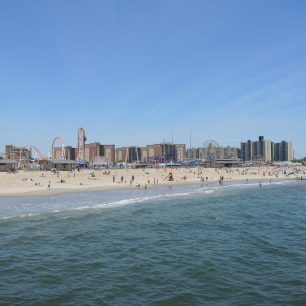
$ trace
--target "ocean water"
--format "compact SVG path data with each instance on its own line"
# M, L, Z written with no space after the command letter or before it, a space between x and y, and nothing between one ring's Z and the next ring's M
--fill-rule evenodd
M102 192L78 193L47 197L0 198L0 305L306 305L306 181L264 183L260 189L258 183L226 184L222 186L207 186L199 185L151 188L147 190L126 190Z

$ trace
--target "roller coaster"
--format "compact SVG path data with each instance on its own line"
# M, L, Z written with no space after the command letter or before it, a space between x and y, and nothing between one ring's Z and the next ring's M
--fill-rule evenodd
M51 154L51 159L58 159L56 158L55 147L55 143L58 142L59 142L59 143L61 147L61 154L60 158L61 160L65 160L66 158L66 154L63 140L62 138L57 136L57 137L54 138L52 143Z

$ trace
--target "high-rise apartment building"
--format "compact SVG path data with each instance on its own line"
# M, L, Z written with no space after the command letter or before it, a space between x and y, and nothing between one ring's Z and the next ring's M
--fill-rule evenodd
M253 141L249 140L246 142L242 142L241 145L241 159L244 161L254 161L271 162L272 160L272 142L269 140L265 140L263 136L259 136L259 137L258 141Z
M282 142L273 144L273 160L276 161L290 161L294 159L294 154L293 143L291 142L282 141Z
M241 143L241 159L244 161L261 161L265 162L280 161L289 161L293 159L294 155L293 146L292 142L283 141L280 143L274 143L269 140L265 140L263 136L259 136L258 141L253 141L249 140Z
M248 142L242 142L241 145L241 159L244 161L251 161L252 159L252 144L251 140L246 141Z

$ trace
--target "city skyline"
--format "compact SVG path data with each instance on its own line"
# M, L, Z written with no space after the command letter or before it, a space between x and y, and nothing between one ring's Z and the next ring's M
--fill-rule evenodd
M10 160L31 160L32 158L44 160L77 160L85 162L103 161L106 162L132 162L136 161L149 162L167 162L189 160L215 160L230 159L241 160L245 162L252 161L272 162L287 161L292 161L295 159L294 150L294 144L285 140L277 142L266 139L262 135L258 137L258 140L250 140L240 143L240 147L233 147L220 144L213 140L208 140L198 147L189 147L185 144L180 144L172 142L161 142L158 144L147 144L141 147L136 145L120 146L119 147L114 144L105 144L98 142L89 142L84 128L79 128L77 134L78 135L77 146L65 145L61 137L56 137L53 139L51 151L44 155L36 146L29 145L22 147L10 144L5 146L5 153L0 156Z
M24 145L31 144L37 146L45 155L49 151L54 137L62 136L66 145L76 146L76 131L81 126L85 127L90 142L113 143L118 147L132 144L130 140L131 129L134 129L134 144L140 147L150 143L158 143L164 140L189 145L189 134L192 130L192 146L199 147L206 139L214 139L221 144L239 147L241 142L257 138L259 134L277 142L285 140L294 142L296 158L306 157L306 144L304 140L306 105L306 57L305 53L306 17L306 4L302 1L259 1L253 2L237 1L227 2L189 1L121 2L47 1L41 2L35 1L19 2L11 1L1 3L0 18L0 95L2 111L1 123L0 152L7 144Z

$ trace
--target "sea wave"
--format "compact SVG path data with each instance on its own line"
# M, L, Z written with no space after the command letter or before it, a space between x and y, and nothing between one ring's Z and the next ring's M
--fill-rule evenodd
M196 186L189 186L178 187L178 192L173 192L175 188L170 191L162 188L148 190L148 192L153 194L149 195L145 191L141 196L120 198L124 193L115 193L103 202L100 202L99 194L94 196L90 193L81 198L74 195L45 198L39 198L42 202L41 204L38 197L33 203L25 202L18 203L18 199L13 205L0 205L0 220L5 220L18 217L20 218L33 217L48 214L57 214L72 211L79 211L99 209L103 209L122 206L139 204L151 201L157 201L157 202L169 199L183 198L205 195L209 196L213 195L215 196L222 195L223 191L228 190L238 190L242 188L251 188L258 187L259 182L245 182L241 183L235 183L229 184L202 186L200 189ZM293 181L277 181L275 182L262 182L262 186L271 185L283 185ZM190 190L185 191L188 187ZM105 195L101 193L101 197Z

